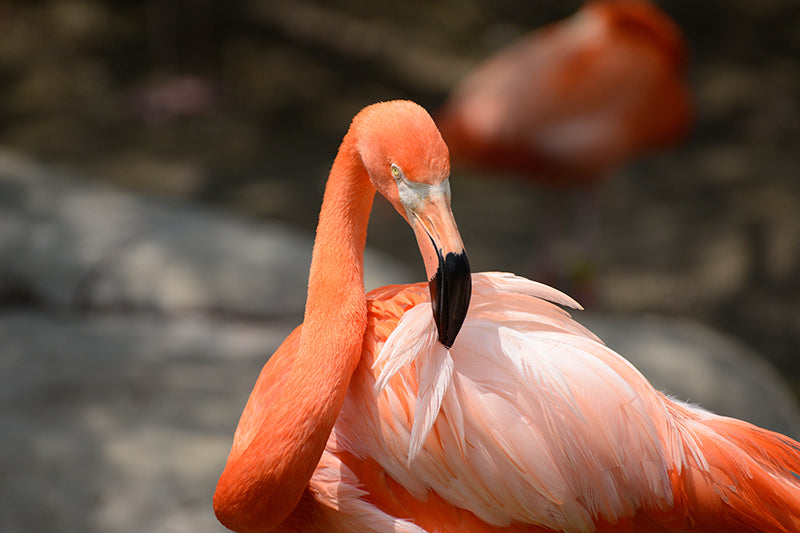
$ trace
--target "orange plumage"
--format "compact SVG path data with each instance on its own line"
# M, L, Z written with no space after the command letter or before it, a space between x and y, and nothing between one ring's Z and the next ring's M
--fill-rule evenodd
M557 290L510 274L490 273L470 274L450 211L446 148L426 112L410 102L389 102L365 108L354 120L334 163L324 199L313 255L305 320L265 364L240 420L230 455L214 496L215 513L226 526L242 533L281 531L433 533L443 531L483 532L738 531L785 533L800 530L800 444L786 437L673 400L658 392L625 359L608 348L558 306L578 306ZM375 189L388 198L415 230L432 283L385 287L364 295L362 255L369 212Z

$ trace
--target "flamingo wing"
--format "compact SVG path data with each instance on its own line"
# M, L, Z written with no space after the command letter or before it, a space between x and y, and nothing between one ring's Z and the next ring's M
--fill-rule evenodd
M468 532L467 524L483 524L472 531L530 527L519 530L587 532L630 524L650 530L687 529L718 522L768 531L794 531L798 524L800 493L798 444L785 438L673 401L657 391L626 360L608 348L548 299L569 305L571 300L549 287L507 274L487 273L473 275L473 303L457 341L448 352L437 343L425 285L385 288L369 294L369 322L362 357L325 454L365 494L356 497L380 511L432 529L438 523L427 514L455 514L449 520ZM764 511L772 511L772 519L759 519Z

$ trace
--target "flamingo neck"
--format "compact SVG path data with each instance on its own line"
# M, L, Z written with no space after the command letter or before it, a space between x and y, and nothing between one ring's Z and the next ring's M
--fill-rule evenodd
M298 504L322 454L344 400L351 377L360 358L367 317L366 300L363 283L363 258L368 220L375 191L354 148L354 141L348 134L343 142L332 168L323 200L311 263L305 318L298 348L282 376L275 376L267 369L274 361L269 361L256 385L243 415L228 462L218 484L215 499L215 510L219 519L228 527L244 533L271 531L285 521ZM276 394L273 378L283 382Z
M328 180L320 213L310 270L303 338L317 331L323 331L327 340L308 347L313 350L348 332L358 339L359 348L366 324L366 308L363 278L363 254L366 240L367 226L375 191L349 137L346 137L335 160ZM342 330L332 329L335 322L350 326L352 319L357 319L358 328L347 327Z
M294 406L302 401L306 416L297 418L307 424L309 419L314 420L314 431L320 440L318 453L311 462L316 465L343 403L350 379L360 358L367 319L363 258L368 222L375 191L349 137L346 137L335 160L327 183L317 229L309 276L308 293L302 335L292 374L286 385L295 386L300 400L294 398Z

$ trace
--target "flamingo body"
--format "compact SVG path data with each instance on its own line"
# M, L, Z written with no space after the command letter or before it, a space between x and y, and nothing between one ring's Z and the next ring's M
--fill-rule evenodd
M597 0L588 3L573 17L530 33L501 50L471 71L453 90L436 118L455 162L471 164L486 170L516 173L553 186L577 186L594 184L640 153L674 144L685 136L691 120L690 104L685 78L686 46L679 29L668 16L647 0Z
M448 352L437 343L424 284L387 287L368 294L368 325L362 357L320 464L309 485L310 493L330 498L331 524L346 524L343 531L528 531L623 531L636 525L636 531L727 531L740 526L752 531L772 521L776 532L784 519L788 532L799 526L800 485L790 472L800 469L796 445L787 438L670 399L652 388L640 373L547 299L573 306L571 299L548 287L509 274L485 273L473 276L473 303L457 342ZM764 451L795 456L784 465L776 464ZM747 484L762 481L756 473L775 480L755 491ZM758 455L750 455L757 447L749 439L771 443ZM758 519L748 524L741 517L725 522L743 511ZM433 422L424 416L438 412ZM699 495L709 499L686 500Z
M552 288L510 274L481 273L454 287L440 269L464 273L453 255L462 246L448 219L446 168L432 121L419 107L404 101L370 106L357 117L336 158L323 204L311 271L306 318L265 365L244 410L214 500L216 514L226 526L243 533L281 531L434 533L447 531L482 532L715 531L791 532L800 530L800 445L786 437L673 400L657 391L625 359L608 348L557 305L576 307L576 302ZM416 232L428 271L438 256L437 283L385 287L364 295L359 262L370 204L364 197L375 193L371 183L402 212ZM455 299L467 315L452 321L445 302ZM406 142L400 156L381 150L393 142ZM456 287L472 287L466 300ZM350 226L336 225L349 218Z

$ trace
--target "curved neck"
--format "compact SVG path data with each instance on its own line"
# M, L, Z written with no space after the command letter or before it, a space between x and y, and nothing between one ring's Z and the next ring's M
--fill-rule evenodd
M296 507L318 463L344 400L352 374L360 358L367 317L366 300L363 282L363 255L366 239L366 231L375 191L353 146L354 141L349 134L343 141L330 173L320 214L310 271L306 312L298 347L295 353L281 354L294 358L287 362L269 361L256 384L241 419L231 454L218 484L215 505L218 518L227 526L241 532L269 531L279 526ZM273 384L280 381L283 385L276 391Z
M342 313L352 313L357 310L344 304L357 305L359 313L365 313L365 301L363 281L363 254L366 240L367 226L375 192L349 137L345 137L334 163L327 183L317 229L309 277L309 282L304 324L304 338L310 325L316 330L318 319L327 324L342 318ZM364 334L361 329L358 342Z

